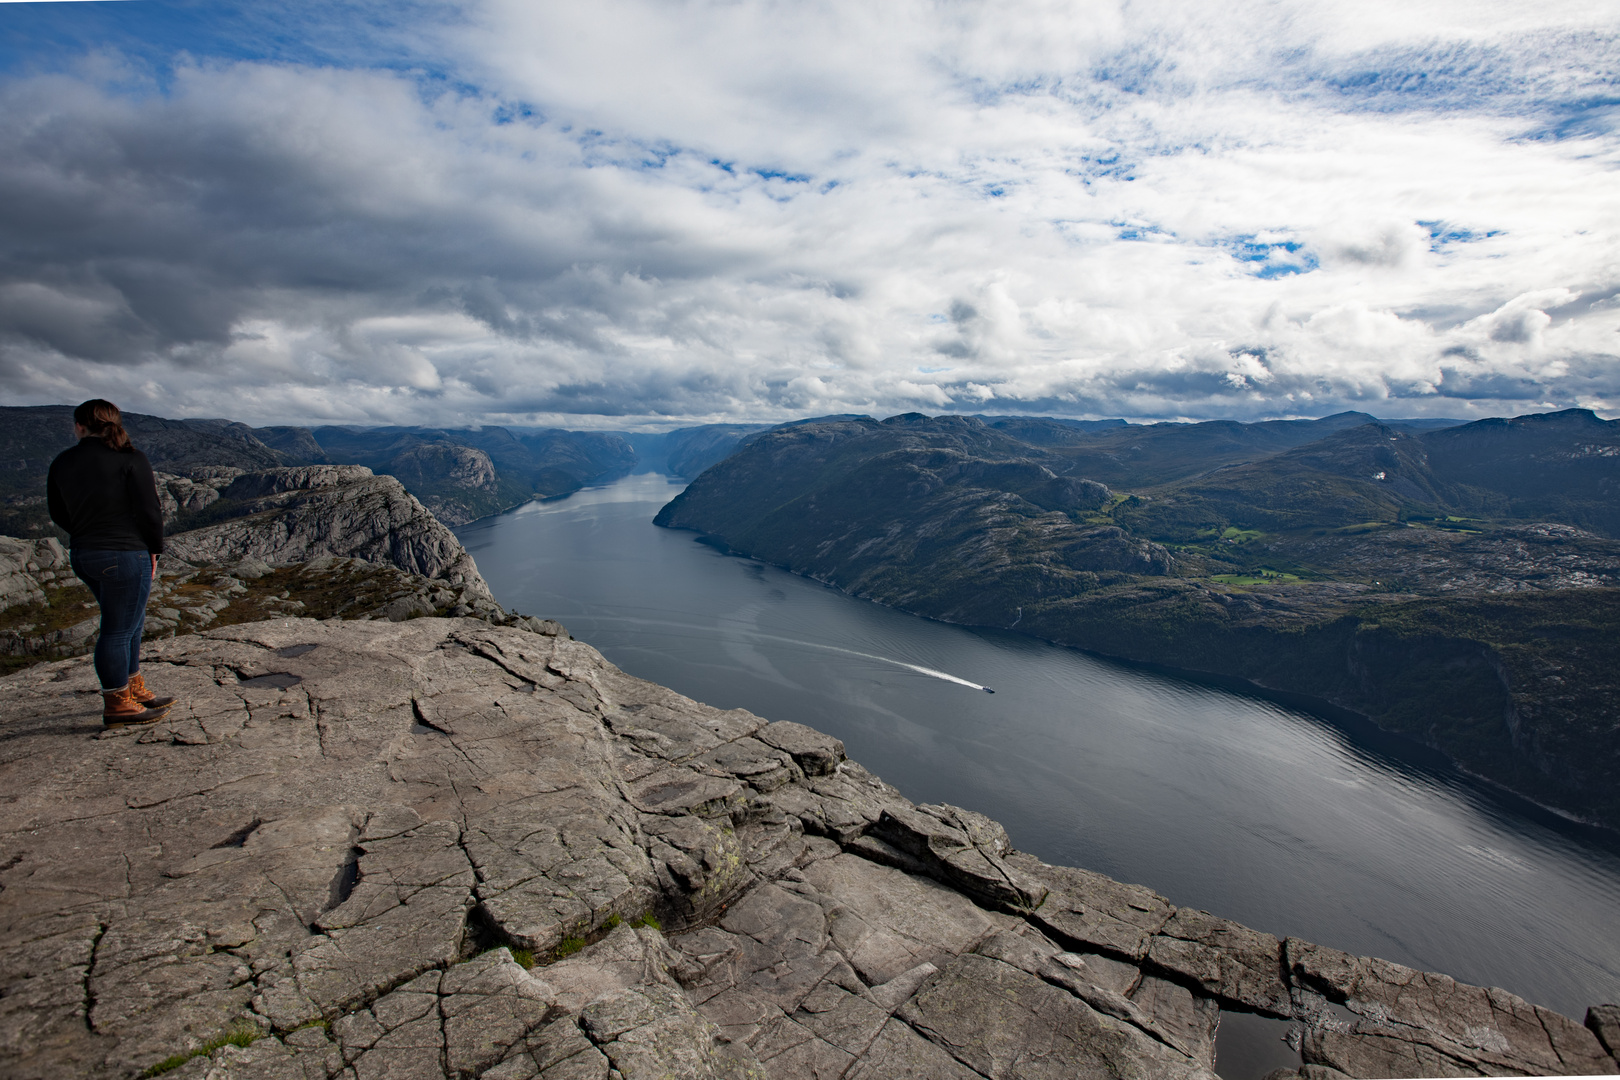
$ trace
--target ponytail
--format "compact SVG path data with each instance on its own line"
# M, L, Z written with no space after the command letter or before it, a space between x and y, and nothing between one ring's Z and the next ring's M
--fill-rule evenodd
M111 449L121 452L132 452L134 448L127 432L122 425L120 409L112 402L101 399L92 399L82 403L74 409L73 420L94 436L99 438Z

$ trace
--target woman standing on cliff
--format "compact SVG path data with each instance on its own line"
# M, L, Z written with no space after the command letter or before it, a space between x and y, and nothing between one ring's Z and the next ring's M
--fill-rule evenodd
M115 404L95 398L76 407L73 416L77 444L54 458L48 473L48 508L51 519L70 534L71 566L101 606L101 624L93 660L104 698L104 727L115 728L155 722L165 716L174 698L158 696L146 688L138 666L146 605L163 545L163 520L152 468L146 456L132 445Z

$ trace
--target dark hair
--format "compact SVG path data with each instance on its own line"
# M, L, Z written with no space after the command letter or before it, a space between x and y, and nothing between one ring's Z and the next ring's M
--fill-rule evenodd
M103 399L91 399L77 406L73 414L74 421L88 431L91 435L99 438L111 449L122 452L132 452L134 448L128 435L121 422L121 412L115 404Z

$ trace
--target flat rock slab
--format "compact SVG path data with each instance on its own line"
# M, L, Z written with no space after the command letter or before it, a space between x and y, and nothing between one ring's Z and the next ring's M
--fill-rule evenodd
M958 958L926 983L896 1014L980 1075L997 1080L1031 1080L1094 1076L1154 1080L1215 1080L1213 1071L1160 1043L1129 1024L1097 1012L1071 994L1013 966L972 953Z
M162 724L105 734L89 659L43 663L0 682L0 1075L132 1077L169 1058L175 1077L241 1080L490 1077L496 1080L631 1080L636 1077L875 1078L1208 1077L1220 1007L1262 1011L1301 1023L1305 1076L1613 1073L1614 1014L1599 1007L1587 1028L1507 994L1249 929L1083 870L1050 866L1014 850L998 824L961 807L916 805L845 757L842 743L811 729L704 705L625 674L568 636L451 617L349 623L283 618L167 640L148 650L147 680L180 701ZM1357 1019L1327 1023L1330 1002Z

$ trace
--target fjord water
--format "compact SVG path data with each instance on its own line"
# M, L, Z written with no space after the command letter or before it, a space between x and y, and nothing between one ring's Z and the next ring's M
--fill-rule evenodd
M1589 1004L1620 1001L1620 847L1609 834L1570 824L1472 781L1420 750L1267 700L1129 667L1007 633L966 629L910 616L695 542L693 533L656 529L650 520L683 482L644 473L555 502L537 503L456 530L501 602L519 612L557 619L623 669L715 706L804 723L843 739L850 755L917 802L947 802L985 813L1006 825L1015 846L1049 862L1086 867L1260 929L1501 987L1580 1019Z

